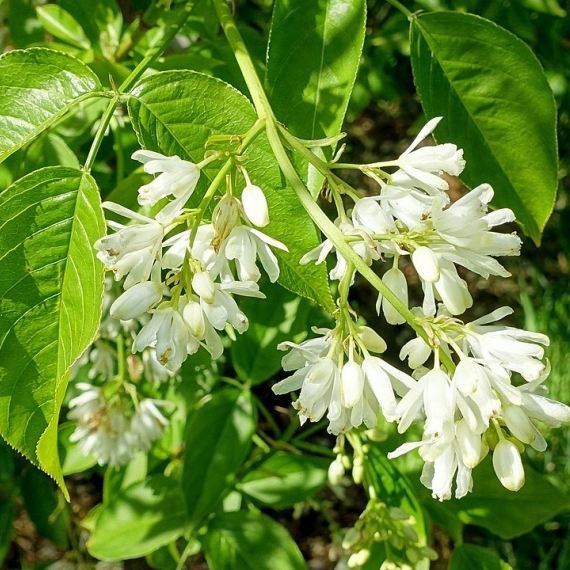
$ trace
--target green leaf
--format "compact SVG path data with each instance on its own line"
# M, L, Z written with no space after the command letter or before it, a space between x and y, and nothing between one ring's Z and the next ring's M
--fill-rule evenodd
M464 149L467 166L461 177L472 187L485 181L495 188L494 206L511 208L527 234L538 244L544 227L552 211L557 187L556 109L553 95L540 64L528 46L511 33L489 21L474 15L452 12L435 12L413 17L411 28L411 55L414 78L426 115L431 118L440 115L444 118L437 130L437 142L453 142Z
M27 468L22 478L21 489L26 509L39 534L48 539L61 549L66 550L68 546L67 528L69 523L66 505L62 498L54 489L54 483L42 472L34 468Z
M97 95L100 90L100 84L95 74L83 63L71 56L45 48L32 48L25 50L16 50L8 52L0 57L0 161L31 140L62 117L72 108L80 102Z
M215 394L189 416L187 427L186 447L183 471L183 486L190 522L194 525L199 524L206 515L214 509L227 490L232 486L236 471L244 461L257 425L256 416L251 393L247 391L227 388Z
M47 32L57 38L78 48L86 50L90 48L90 43L78 22L67 12L59 6L55 4L49 4L42 6L38 6L36 9L39 20Z
M286 340L291 340L297 334L305 335L309 327L307 320L310 308L308 302L277 285L264 285L263 290L268 299L260 299L246 298L240 304L241 310L250 317L250 323L247 334L238 336L231 346L232 363L240 379L245 382L249 382L256 385L270 378L281 369L281 360L284 353L276 348L278 344Z
M206 141L213 135L243 136L254 124L257 118L249 101L235 89L219 80L191 71L160 72L142 80L134 89L128 102L129 114L142 146L170 156L177 155L184 159L199 162L203 160ZM247 149L243 163L253 182L263 189L268 199L271 222L264 230L268 235L285 243L289 249L289 254L276 249L281 271L279 283L289 290L318 302L329 311L334 310L324 266L307 265L301 267L298 262L302 255L319 244L314 225L292 191L286 187L264 132ZM217 173L220 163L204 169L205 178L211 181ZM192 201L199 199L206 190L203 182Z
M306 570L307 567L297 546L285 528L265 515L258 513L241 512L223 513L216 515L209 525L204 544L207 561L211 570Z
M454 548L449 566L449 570L502 570L501 561L495 552L481 547L469 544L459 544Z
M23 48L31 44L44 41L44 32L37 18L35 7L35 0L9 0L3 4L7 7L9 16L8 19L10 40L14 47L19 48Z
M97 187L90 175L66 167L50 167L35 172L19 180L0 194L0 359L0 434L15 448L57 480L65 494L57 452L57 423L70 367L92 341L98 327L103 293L103 266L95 257L93 242L106 232Z
M297 455L279 451L272 455L257 468L246 476L240 486L240 491L263 505L273 508L279 508L290 507L299 502L306 500L323 487L327 480L327 474L331 461L327 459Z
M66 166L80 170L80 165L76 155L69 147L62 138L51 132L45 132L38 137L25 148L20 151L22 158L17 178L19 178L36 170L49 166ZM20 156L18 152L14 157Z
M75 423L68 422L59 426L58 435L58 450L61 463L62 474L65 476L72 474L83 472L97 464L97 459L91 455L85 455L77 442L72 442L68 440L77 427Z
M113 496L109 502L102 507L95 522L95 526L87 545L90 555L102 560L122 560L143 556L175 540L183 534L186 521L186 512L185 503L179 483L162 475L155 475L143 481L137 482Z
M297 136L307 139L317 139L336 134L340 131L355 80L364 42L366 15L366 2L362 0L312 0L277 0L274 7L267 61L266 83L271 104L276 116Z
M491 460L489 457L473 471L473 492L459 500L453 499L445 504L465 523L482 526L507 541L526 533L570 507L570 497L551 484L546 477L532 470L529 466L525 464L525 484L518 492L510 492L502 486L495 475Z

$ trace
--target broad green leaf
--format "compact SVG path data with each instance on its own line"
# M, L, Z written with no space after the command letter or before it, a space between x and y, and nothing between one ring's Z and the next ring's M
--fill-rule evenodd
M200 407L190 414L186 428L187 432L182 484L188 510L189 519L192 525L196 525L216 507L222 497L233 484L235 474L245 459L257 424L251 393L247 391L227 388L215 394Z
M467 166L461 177L472 187L484 182L490 183L495 189L494 206L511 208L527 234L539 244L542 230L552 211L557 187L556 109L553 95L540 64L528 46L511 33L489 21L474 15L452 12L434 12L413 17L411 25L411 54L414 77L427 117L444 116L436 132L437 142L453 142L464 149Z
M88 174L66 167L51 167L34 172L19 180L0 194L0 348L0 434L15 448L57 480L64 490L57 452L57 425L70 367L92 341L98 327L103 293L103 266L95 257L93 242L106 232L98 192L94 181Z
M221 513L215 516L209 525L204 544L206 558L211 570L306 570L306 565L298 548L285 528L264 514L240 511L229 513Z
M286 340L293 340L294 335L299 334L305 335L309 327L307 320L310 307L306 301L277 285L267 286L262 288L268 299L244 299L239 306L250 319L250 323L247 334L238 336L231 346L232 363L241 381L258 384L270 378L281 369L281 360L284 353L277 348L278 344Z
M243 136L255 123L256 115L249 101L231 86L211 77L188 71L158 73L142 80L134 89L128 102L129 114L142 146L169 155L177 155L184 159L199 162L203 160L205 143L212 135L234 135L234 149L236 136ZM263 231L286 244L291 252L274 251L279 259L281 274L279 283L291 291L314 300L330 311L334 310L324 266L307 265L301 267L298 262L302 255L319 244L314 226L292 191L287 189L265 135L261 134L247 149L243 163L252 181L263 189L268 199L271 222ZM222 163L217 162L204 170L205 178L212 181ZM206 186L203 182L193 201L202 196Z
M449 567L449 570L502 570L501 561L495 552L482 547L470 544L460 544L454 547Z
M113 496L109 502L102 507L95 522L95 526L88 542L87 547L91 555L102 560L122 560L143 556L175 540L183 534L186 521L186 506L179 483L162 475L155 475L143 481L137 482Z
M54 483L42 472L34 468L27 468L22 478L21 485L21 491L28 514L40 535L48 539L61 549L66 550L68 546L68 537L67 530L69 522L69 515L65 501L58 494L54 487Z
M32 48L25 50L16 50L8 52L0 57L0 161L31 140L62 117L71 109L80 102L95 96L100 89L100 84L95 74L83 63L71 56L45 48Z
M491 459L488 458L473 470L473 492L459 500L453 499L445 504L465 523L483 526L506 541L531 531L534 527L548 521L559 513L570 508L570 497L551 484L545 476L535 472L525 464L525 484L518 492L510 492L500 484L493 470Z
M272 508L279 508L290 507L299 502L306 500L323 487L327 480L327 474L331 461L327 459L292 454L284 452L277 452L265 461L256 469L247 475L240 486L240 491L252 498L257 502Z
M59 6L55 4L45 4L47 5L37 7L36 9L39 20L47 32L59 39L81 49L89 49L90 45L89 41L78 22L67 12Z
M415 519L414 529L418 537L418 544L427 545L426 522L421 504L412 486L407 479L384 454L381 448L371 442L364 458L364 480L365 488L372 486L377 497L389 507L398 507ZM429 566L429 560L424 558L416 564L415 570L427 570Z
M360 0L276 0L273 15L267 59L266 83L270 100L276 116L297 136L307 139L317 139L336 134L340 131L355 80L364 42L366 15L366 1Z

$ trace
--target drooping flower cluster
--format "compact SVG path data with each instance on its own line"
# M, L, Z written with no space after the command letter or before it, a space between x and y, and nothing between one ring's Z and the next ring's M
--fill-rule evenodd
M416 448L425 463L421 480L439 500L450 499L455 481L455 496L462 497L472 489L472 469L493 449L493 465L500 481L509 490L518 490L525 481L520 453L527 444L542 452L547 445L535 424L537 420L554 427L570 420L570 407L545 397L544 381L548 373L543 346L549 344L546 336L493 323L513 312L506 307L467 324L456 318L473 304L466 282L458 275L458 265L485 277L510 275L494 257L519 254L521 242L517 235L492 232L495 226L515 220L510 209L487 211L494 192L488 184L482 184L451 205L443 173L458 176L465 166L462 150L451 144L417 148L419 143L434 130L441 118L429 121L407 150L395 161L360 166L361 170L380 184L380 195L357 199L347 215L341 200L335 200L340 215L336 223L350 246L369 265L378 260L393 259L392 267L383 273L382 282L408 310L408 284L399 264L401 257L409 256L422 284L424 295L422 307L412 308L416 329L424 333L406 344L399 355L414 370L413 378L390 368L378 357L369 357L367 345L354 332L343 338L341 323L322 337L299 344L282 343L293 349L283 360L283 369L297 372L274 386L275 393L301 390L294 404L302 420L320 420L328 409L329 431L338 435L363 423L368 427L375 427L379 411L387 422L396 422L401 434L413 424L424 422L421 441L405 443L389 456L394 458ZM348 287L354 280L354 267L337 252L337 262L329 277L340 280L340 307L347 303ZM403 324L407 319L381 293L376 304L389 324ZM301 263L322 262L335 247L329 238L302 258ZM398 167L394 174L385 173L384 167ZM424 366L433 353L433 369ZM347 347L358 346L355 357Z
M159 408L167 404L163 401L146 398L137 401L135 406L131 397L117 386L115 391L107 395L105 388L81 382L76 385L81 390L81 394L72 399L69 403L68 419L76 422L77 427L70 438L70 442L77 442L84 455L93 455L99 464L117 467L129 463L138 451L147 452L154 441L160 438L168 421Z
M507 208L488 213L488 205L493 196L493 189L487 184L482 184L451 205L447 192L449 184L441 177L443 173L459 175L464 167L463 152L451 143L417 148L418 144L434 130L441 117L428 122L407 150L395 161L365 165L361 167L362 171L380 184L380 192L377 196L361 198L354 205L349 217L343 213L337 225L349 239L349 243L362 259L370 265L374 260L394 258L393 267L385 273L383 280L406 306L408 302L407 282L398 265L401 256L409 256L420 278L424 292L424 314L436 315L436 300L441 301L452 315L459 315L472 305L472 299L465 282L458 274L456 266L461 265L486 278L492 275L508 276L510 274L493 257L519 255L521 241L515 234L503 234L492 231L493 227L515 220L512 211ZM303 257L301 263L316 260L321 263L334 246L328 239L323 244ZM398 324L405 322L381 296L377 302L389 323ZM337 252L337 264L330 274L331 279L341 279L346 271L346 262ZM390 175L381 169L394 165L400 169Z
M285 371L295 371L292 375L273 386L273 391L277 394L300 390L299 398L292 404L298 412L302 425L308 419L318 422L325 414L329 422L328 432L338 435L363 424L370 428L376 427L380 411L390 422L396 418L396 394L405 394L413 384L413 379L371 353L382 353L386 348L385 342L369 327L355 325L349 320L349 330L341 323L334 330L316 329L322 336L299 343L285 342L280 344L279 349L292 349L283 359L282 364Z
M142 351L147 347L154 347L159 362L169 371L176 372L188 356L204 346L215 360L222 354L223 347L219 332L229 325L242 334L248 327L248 319L238 307L233 295L264 297L257 284L261 274L257 264L258 259L273 283L279 277L279 266L271 247L286 250L286 246L254 228L252 224L262 227L269 223L267 203L262 190L251 183L246 171L241 167L246 182L241 201L234 197L230 187L215 207L211 223L202 223L203 212L187 211L185 206L197 186L201 169L210 159L197 165L174 156L167 157L155 152L142 150L133 153L133 158L143 163L145 172L160 175L139 189L138 201L141 206L163 206L152 218L110 202L103 203L105 208L134 222L125 226L109 220L108 225L115 232L96 241L97 255L114 274L116 280L124 279L124 292L110 307L111 316L119 320L147 319L131 345L134 351ZM191 229L181 229L187 223Z

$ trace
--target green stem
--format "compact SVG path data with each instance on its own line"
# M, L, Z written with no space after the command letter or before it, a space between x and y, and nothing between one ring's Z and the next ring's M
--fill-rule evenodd
M429 338L413 314L383 282L352 248L346 241L343 234L313 200L312 196L299 176L288 155L280 136L280 128L274 116L270 105L242 38L233 18L226 0L213 0L223 29L251 94L258 116L266 119L266 131L271 148L284 175L300 202L321 232L331 240L339 254L343 256L348 263L353 265L362 276L385 297L388 302L402 315L417 334L429 345ZM454 363L447 355L443 355L444 363L450 371L454 369ZM287 137L287 143L294 144L291 137ZM295 150L301 145L295 142Z
M117 107L120 103L122 99L122 95L130 90L136 83L150 65L164 50L169 45L188 18L194 5L194 0L188 0L184 6L178 19L173 23L160 41L135 68L121 85L106 109L101 119L87 158L83 167L83 172L90 172L103 139L107 131L110 122Z
M409 19L412 15L411 11L409 10L402 4L397 0L386 0L401 12Z

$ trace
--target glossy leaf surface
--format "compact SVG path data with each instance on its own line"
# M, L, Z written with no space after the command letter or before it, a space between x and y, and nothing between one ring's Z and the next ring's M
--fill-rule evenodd
M63 116L81 101L93 96L100 90L99 81L94 73L83 63L71 56L45 48L31 48L24 50L16 50L6 53L0 57L0 161L31 140Z
M0 347L0 433L10 444L62 484L57 453L57 423L70 367L92 341L98 327L103 293L103 266L95 257L93 244L105 231L98 193L95 183L89 175L70 168L52 167L31 173L0 193Z
M491 22L475 15L452 12L432 12L413 17L411 27L411 56L415 82L428 118L444 116L435 134L438 142L452 142L464 149L467 166L461 177L472 187L484 182L490 183L495 189L494 205L511 208L527 234L538 243L544 226L552 211L557 187L556 109L552 92L540 64L528 46L511 33Z

